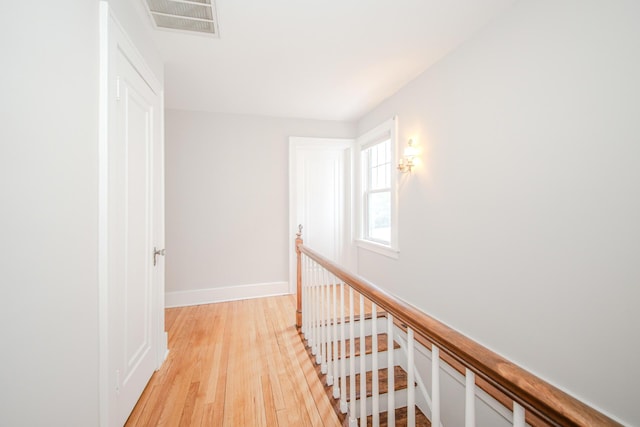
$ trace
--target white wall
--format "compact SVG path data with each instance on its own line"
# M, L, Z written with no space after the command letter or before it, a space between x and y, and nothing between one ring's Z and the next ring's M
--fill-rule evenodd
M63 0L35 5L16 1L0 15L2 65L0 72L0 268L1 275L0 332L2 343L0 361L0 426L93 426L98 424L97 207L98 45L98 1Z
M99 50L98 1L63 0L35 5L24 2L14 2L0 14L0 50L3 56L0 71L0 289L0 335L2 342L0 359L0 426L96 426L99 422L98 277L98 84ZM142 50L161 80L161 63L146 43ZM136 27L137 16L123 9L120 14L128 31ZM143 40L139 33L133 41Z
M333 137L353 137L356 125L338 122L271 118L249 116L166 110L166 272L167 301L169 305L180 304L172 296L177 292L223 288L225 292L198 293L188 303L200 301L208 295L216 299L240 295L231 286L288 282L288 136Z
M414 136L423 152L422 162L411 176L402 176L400 191L400 260L393 260L360 249L359 267L360 273L533 372L631 425L640 425L638 381L640 353L640 166L640 43L640 3L635 1L523 0L466 43L364 117L358 124L360 134L398 113L401 144Z
M164 65L152 36L154 30L150 18L142 0L105 0L108 1L111 12L116 16L119 23L125 30L129 38L143 56L147 64L160 82L164 82Z

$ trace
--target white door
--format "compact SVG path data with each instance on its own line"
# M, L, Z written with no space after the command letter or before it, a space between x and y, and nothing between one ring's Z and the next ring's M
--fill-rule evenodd
M345 139L305 138L294 137L290 139L290 228L291 234L290 239L292 246L298 223L303 225L303 239L305 243L325 256L348 268L352 268L353 258L351 247L351 155L353 140ZM293 293L295 291L295 262L293 246L290 248L290 281Z
M163 320L164 258L158 256L154 266L154 247L163 248L163 197L161 95L151 80L143 78L147 72L132 48L124 49L119 43L125 43L127 38L117 37L110 51L110 82L113 86L109 111L109 133L107 152L107 289L107 334L106 351L108 355L108 426L120 426L124 424L152 375L162 361L161 348L167 344L162 342L163 337Z

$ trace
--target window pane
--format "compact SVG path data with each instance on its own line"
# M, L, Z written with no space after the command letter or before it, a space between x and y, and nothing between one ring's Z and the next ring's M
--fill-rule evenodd
M387 154L389 145L389 141L386 141L378 146L380 151L379 154L379 163L382 164L387 163Z
M371 161L370 163L371 167L375 167L378 163L378 155L377 146L374 146L369 149Z
M390 171L388 165L383 170L383 176L381 180L381 187L388 188L390 187Z
M390 163L390 147L391 143L390 140L386 140L381 146L381 148L383 152L383 163L387 164Z
M368 165L363 165L367 170L367 174L368 180L366 190L372 190L390 188L390 161L391 157L390 152L390 139L365 149L365 157L368 161Z
M389 243L391 230L390 227L391 221L390 191L385 192L371 193L368 196L368 238L387 243Z
M381 176L383 172L384 172L380 166L372 168L372 176L371 189L378 189L382 187L383 185L383 181L381 180Z

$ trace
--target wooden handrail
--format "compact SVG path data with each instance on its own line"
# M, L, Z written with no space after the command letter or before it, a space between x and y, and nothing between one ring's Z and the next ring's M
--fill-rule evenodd
M622 425L536 376L414 307L390 294L363 278L347 271L332 261L304 245L299 233L295 243L298 262L297 288L298 298L297 314L301 312L301 253L306 255L348 285L437 346L452 358L470 369L478 376L551 426L620 426ZM301 324L297 315L296 324Z

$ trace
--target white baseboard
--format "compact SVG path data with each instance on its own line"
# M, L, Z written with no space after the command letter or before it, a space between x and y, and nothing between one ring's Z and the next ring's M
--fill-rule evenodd
M185 291L167 292L165 295L165 308L197 305L229 301L289 294L289 287L288 282L273 282L271 283L264 283L204 289Z

